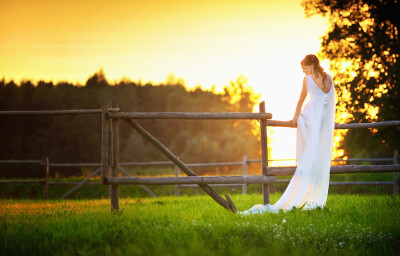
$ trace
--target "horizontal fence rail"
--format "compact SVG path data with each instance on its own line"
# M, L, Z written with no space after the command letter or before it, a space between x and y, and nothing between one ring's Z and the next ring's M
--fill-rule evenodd
M359 182L330 182L329 185L332 186L351 186L355 185L372 186L393 186L393 182L391 181L379 181L377 182L373 181L367 182L369 181L364 182L363 181ZM243 184L212 184L209 186L222 187L231 186L235 186L240 187L238 186L243 186ZM199 187L196 185L176 185L180 188L194 188ZM275 179L277 180L273 183L288 183L291 181L288 179Z
M43 164L44 162L44 160L0 160L0 164Z
M215 120L238 119L248 119L252 120L261 119L272 119L272 113L199 113L191 112L193 113L177 112L149 112L145 113L141 112L120 112L118 113L107 113L105 118L114 119L200 119Z
M23 183L38 184L42 184L46 181L42 180L0 180L0 184L8 184ZM48 182L48 185L78 185L82 182ZM103 185L102 183L98 182L88 182L84 184L87 185Z
M92 114L100 114L102 113L102 109L79 109L75 110L39 110L27 111L23 110L17 111L0 111L0 116L25 116L56 115L71 115ZM107 111L112 112L119 111L119 108L111 108Z
M172 166L175 164L170 161L154 161L152 162L122 162L118 165L123 166ZM228 166L243 165L244 162L221 162L219 163L188 163L187 166L194 167L209 167L224 166ZM339 162L343 162L360 161L383 162L393 162L393 158L349 158L347 159L333 159L330 161ZM101 163L50 163L49 166L52 167L97 167L101 166ZM296 161L296 159L269 159L268 162L289 161ZM0 163L19 163L21 160L0 160ZM248 159L246 162L248 164L261 162L261 159ZM38 163L41 161L37 161Z
M173 177L142 178L142 177L127 178L107 177L103 180L106 185L112 184L121 185L133 184L158 185L164 185L187 184L234 184L238 183L243 184L267 184L275 182L275 177L270 177L262 175L251 175L247 176L195 176Z
M400 172L400 164L395 165L349 165L335 166L331 166L330 170L330 174L337 174L358 173L371 173L394 172ZM272 176L289 176L293 175L296 169L296 166L291 166L287 167L264 167L268 174Z
M335 129L343 129L364 128L374 128L392 126L400 126L400 121L395 120L393 121L388 121L369 123L355 123L341 124L335 123ZM291 121L284 121L270 120L266 120L266 126L287 127L292 127Z
M37 183L44 184L45 182L45 180L0 180L0 184L6 184L23 183Z
M339 182L330 182L329 185L332 186L339 186L358 185L370 186L383 185L388 185L393 186L393 181L341 181ZM276 179L275 183L289 183L290 181L290 179Z

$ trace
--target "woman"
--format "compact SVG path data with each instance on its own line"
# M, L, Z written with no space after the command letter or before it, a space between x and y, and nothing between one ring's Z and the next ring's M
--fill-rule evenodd
M254 206L246 211L237 213L244 215L252 213L275 212L290 210L295 207L298 208L304 206L303 209L313 209L319 207L324 207L327 198L329 183L331 160L335 114L335 91L332 77L324 71L315 55L311 54L305 57L301 62L302 69L306 75L303 81L302 89L295 113L291 123L292 127L297 127L296 148L296 159L297 167L291 180L287 188L279 200L273 205L268 204L264 205L260 204ZM310 96L310 100L301 112L302 106L308 92Z

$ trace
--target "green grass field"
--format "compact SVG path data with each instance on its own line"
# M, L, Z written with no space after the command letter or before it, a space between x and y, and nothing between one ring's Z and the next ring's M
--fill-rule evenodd
M0 255L190 255L400 255L400 197L389 195L344 195L330 194L325 208L311 211L296 210L278 214L269 213L261 215L243 216L236 215L222 208L207 195L193 196L146 198L124 198L120 200L121 211L111 213L109 199L51 201L21 200L0 200ZM239 210L244 210L262 201L261 194L242 195L233 193L232 198ZM273 203L277 200L281 194L273 193L271 199Z

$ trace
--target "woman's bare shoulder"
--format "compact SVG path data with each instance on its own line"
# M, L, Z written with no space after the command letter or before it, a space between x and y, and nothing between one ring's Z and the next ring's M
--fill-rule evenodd
M327 79L329 84L333 84L333 76L329 73L326 72L327 78L329 79Z

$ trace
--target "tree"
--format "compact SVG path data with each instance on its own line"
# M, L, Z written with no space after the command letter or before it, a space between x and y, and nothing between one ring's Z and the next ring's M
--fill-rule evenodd
M330 66L337 84L337 122L341 123L348 122L372 122L379 121L400 120L400 64L399 60L400 48L399 28L400 24L400 3L396 0L389 1L365 0L333 1L327 0L303 0L302 5L305 9L306 16L321 15L326 18L329 23L328 30L322 39L322 48L318 54L322 58L330 59ZM341 140L336 142L352 156L358 155L389 154L400 147L400 127L388 127L376 129L350 129Z
M2 110L77 109L98 109L106 99L112 99L119 103L124 112L161 112L165 111L180 112L250 112L256 102L257 96L252 89L245 84L245 78L239 78L228 86L224 94L198 88L190 90L182 84L138 85L127 78L109 85L102 70L90 77L86 86L82 87L65 81L58 83L39 81L35 83L28 81L21 81L18 85L11 81L6 84L0 81L0 106ZM42 159L48 156L52 162L100 162L101 126L101 119L99 115L60 116L1 117L0 126L0 153L1 159ZM252 127L248 121L227 120L221 121L199 120L138 120L141 125L169 148L185 162L221 162L240 161L245 153L251 158L259 158L259 142L251 131ZM140 136L129 125L120 125L120 143L121 161L155 161L168 159L157 148ZM43 175L41 166L10 166L0 165L0 177L12 178L19 177L39 177ZM83 169L73 167L62 169L61 176L80 175ZM208 173L216 169L195 169L200 174ZM50 174L54 176L58 168L51 168ZM220 167L224 171L231 167Z
M94 73L91 77L90 76L86 82L86 87L89 88L104 88L108 86L108 82L105 76L103 69L101 68L98 72Z

